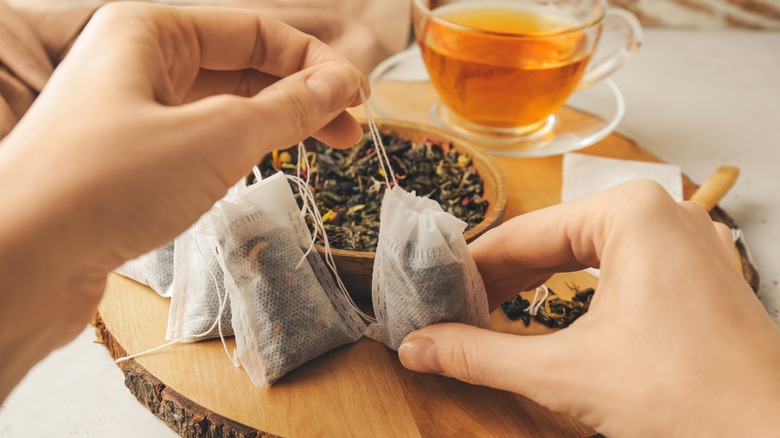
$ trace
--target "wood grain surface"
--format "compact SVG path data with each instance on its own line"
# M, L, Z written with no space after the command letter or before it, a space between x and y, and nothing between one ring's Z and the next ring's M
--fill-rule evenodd
M291 372L272 387L260 389L253 386L245 373L231 364L218 340L189 344L179 344L159 352L122 363L127 385L136 398L175 430L185 436L345 436L398 437L501 436L533 437L590 436L595 432L568 416L551 411L519 395L463 383L439 376L411 373L401 366L396 353L365 337L355 344L338 348ZM120 276L111 274L95 323L100 338L114 357L142 351L164 343L169 302L146 287ZM500 158L496 160L503 171L510 188L505 219L560 202L562 160L561 155L534 159ZM647 161L660 161L628 138L614 134L582 152L600 156ZM547 285L563 297L571 293L570 287L596 287L595 277L579 272L555 275ZM529 327L511 321L499 310L490 315L494 330L522 335L542 335L552 330L535 322ZM746 278L756 289L759 279L742 252ZM736 226L723 211L717 208L711 213L714 219ZM683 192L688 198L697 187L686 178ZM236 343L230 338L228 344L231 350Z

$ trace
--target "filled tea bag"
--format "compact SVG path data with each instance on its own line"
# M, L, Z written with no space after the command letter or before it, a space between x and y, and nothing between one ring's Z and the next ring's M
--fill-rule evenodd
M405 191L399 187L371 114L366 109L366 116L387 186L380 211L380 227L372 280L372 297L376 321L369 326L365 334L396 351L405 336L412 331L440 322L457 322L483 327L489 327L487 298L484 285L463 236L467 224L443 210L437 202ZM361 91L364 108L368 108L365 97Z
M175 243L172 242L168 244L127 262L115 270L116 273L148 286L160 295L164 297L170 297L172 292L172 286L174 279L174 251Z
M146 350L115 359L117 363L156 352L181 342L190 342L217 337L221 339L224 351L233 364L239 366L228 350L225 337L233 334L228 296L224 286L224 274L217 257L217 240L208 211L191 227L175 239L171 246L173 253L173 281L170 287L171 300L166 338L169 342ZM230 189L224 199L233 200L246 185L243 179Z
M224 276L223 271L217 259L216 249L217 243L210 219L206 218L201 220L176 239L174 254L174 271L176 280L170 304L166 340L178 339L182 342L190 342L223 336L232 336L233 332L229 299L224 286ZM214 321L220 314L222 308L220 322L215 326Z
M175 240L174 261L174 272L176 280L173 288L170 306L166 339L171 340L177 339L181 342L190 342L199 340L233 335L229 298L224 287L224 273L217 259L217 242L211 218L206 213L189 229ZM242 179L230 189L224 199L232 201L246 186L246 180Z
M466 223L443 211L435 201L406 192L397 186L385 191L380 216L380 231L373 271L372 292L374 309L377 322L369 327L366 335L383 343L396 351L404 337L412 331L440 322L457 322L483 327L489 327L487 299L484 285L463 237Z
M312 238L285 176L279 173L248 187L234 202L220 201L211 215L218 238L220 253L218 259L225 273L225 285L231 301L232 321L240 361L256 386L270 385L298 366L332 349L359 339L365 329L365 325L334 281L318 253L311 250Z

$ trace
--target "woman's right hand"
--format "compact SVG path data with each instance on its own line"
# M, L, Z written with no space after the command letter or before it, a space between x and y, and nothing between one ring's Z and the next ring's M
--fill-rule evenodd
M714 225L704 210L695 204L674 202L658 184L647 182L633 182L577 202L563 204L517 217L481 236L469 246L486 284L492 309L519 291L531 289L557 272L601 267L599 285L588 312L566 329L544 336L515 336L458 324L437 324L409 334L399 350L401 361L408 368L419 372L440 373L463 381L521 393L554 410L567 412L607 436L775 436L780 429L780 333L731 261L731 232L719 223Z

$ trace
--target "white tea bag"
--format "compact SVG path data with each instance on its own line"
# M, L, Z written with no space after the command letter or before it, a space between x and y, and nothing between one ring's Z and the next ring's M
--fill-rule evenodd
M225 272L225 285L231 301L232 321L240 361L256 386L271 385L291 370L332 349L359 339L365 329L365 325L334 282L329 271L316 251L309 251L312 238L285 176L279 173L246 188L234 202L220 201L211 215L218 238L220 253L218 258Z
M485 287L462 234L468 224L443 210L437 202L405 191L399 186L365 96L361 88L360 94L369 127L377 152L386 187L380 213L380 228L372 276L372 296L375 320L366 330L365 335L383 343L393 350L397 350L405 336L415 330L440 322L456 322L489 328L489 315Z
M189 229L175 240L174 259L174 276L177 280L174 284L169 311L166 339L171 340L177 339L181 342L190 342L219 337L232 336L230 304L224 285L224 274L216 256L217 242L211 218L206 213ZM246 186L246 180L242 179L230 189L224 199L229 200L234 199ZM221 319L216 323L221 310Z
M191 342L223 336L232 336L230 303L224 285L224 273L217 259L216 249L217 243L210 220L201 220L176 239L174 254L174 269L176 281L170 304L166 339L171 340L181 338L179 342ZM219 314L222 308L222 315L218 326L213 325Z
M160 295L164 297L170 297L172 292L172 286L174 279L174 249L175 243L172 242L168 244L127 262L115 270L116 273L148 286Z
M380 215L380 230L373 271L372 292L376 323L369 326L366 335L396 351L405 336L412 331L440 322L457 322L482 327L489 327L487 298L484 285L463 236L467 224L446 212L433 200L416 196L397 187L385 190Z
M208 211L189 229L175 239L170 245L173 255L172 268L174 280L170 287L171 300L166 338L169 342L140 352L117 358L114 362L118 363L157 352L180 342L192 342L205 339L219 337L228 358L234 365L239 366L228 350L225 336L233 335L228 297L224 287L223 272L215 253L217 249L217 240ZM230 189L224 199L233 199L241 189L246 187L246 183L243 179Z

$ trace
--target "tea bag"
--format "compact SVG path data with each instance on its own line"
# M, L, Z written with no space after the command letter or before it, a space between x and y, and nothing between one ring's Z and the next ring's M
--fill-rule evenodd
M210 338L219 337L226 355L235 366L239 365L228 350L225 337L234 334L230 324L231 316L227 293L224 287L223 272L215 254L217 241L213 228L212 221L207 211L192 227L176 238L172 244L174 280L171 286L171 299L166 337L169 342L140 352L117 358L115 362L120 363L138 357L154 353L181 342L191 342ZM244 178L230 189L224 200L234 199L246 184Z
M217 243L210 219L206 218L201 220L176 239L174 254L174 270L176 281L170 304L166 340L178 339L182 342L190 342L223 336L232 336L230 304L224 285L224 274L217 259L216 248ZM216 327L214 321L220 314L222 308L220 321Z
M373 271L372 289L373 303L377 323L370 326L366 335L383 343L396 351L404 337L412 331L440 322L457 322L483 327L489 327L487 299L484 285L463 237L466 223L443 211L435 201L406 192L397 186L385 191L380 214L380 231Z
M366 115L387 184L380 212L380 227L372 280L372 298L376 320L366 331L365 335L381 342L396 351L405 336L412 331L440 322L459 322L481 327L489 327L487 298L484 285L463 236L467 224L443 210L437 202L405 191L399 187L372 116L367 110ZM364 107L368 106L361 90Z
M230 296L232 317L239 359L256 386L271 385L291 370L332 349L359 339L366 327L337 286L318 253L310 250L312 238L285 176L278 173L247 188L235 202L221 201L211 215L218 238L220 253L218 259L225 272L225 286Z
M116 273L148 286L160 295L164 297L170 297L172 292L172 286L174 279L174 257L175 241L168 244L127 262L115 270Z
M189 229L175 240L174 261L174 272L176 280L170 304L166 339L170 340L177 339L181 342L191 342L206 339L233 335L229 298L224 287L224 273L217 260L216 251L217 242L211 219L206 213ZM230 189L224 199L229 200L233 199L247 186L243 179ZM221 318L214 324L221 312Z

